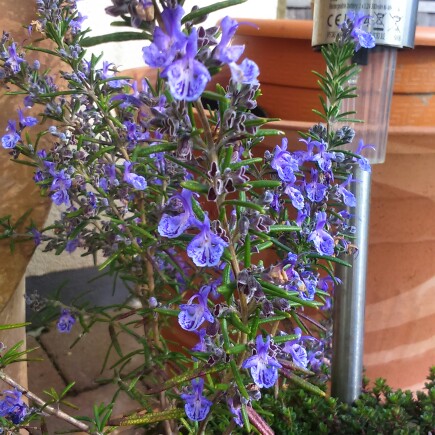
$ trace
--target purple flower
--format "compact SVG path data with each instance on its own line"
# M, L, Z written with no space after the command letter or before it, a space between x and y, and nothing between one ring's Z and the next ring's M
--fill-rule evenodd
M65 173L65 169L56 172L51 168L55 166L50 162L44 162L49 169L49 171L54 177L50 190L54 192L52 196L53 202L57 205L65 204L69 207L71 205L69 195L67 190L71 187L72 182L69 174ZM51 163L51 165L48 164Z
M187 254L197 266L201 267L214 266L218 265L225 248L229 245L220 237L212 232L210 228L210 222L208 217L206 214L203 223L197 222L198 228L200 229L200 233L194 237L187 247Z
M67 189L71 187L72 182L69 174L65 173L65 169L60 170L62 171L54 172L54 175L53 173L54 178L51 186L51 190L53 191L61 189Z
M115 73L114 71L108 69L112 66L114 66L114 64L107 61L103 61L103 68L99 71L100 75L103 80L109 79L115 77ZM130 84L125 80L120 79L118 80L109 80L107 83L109 87L114 88L121 88L124 86Z
M20 424L27 416L30 412L28 407L23 401L21 392L15 389L14 391L9 390L3 391L1 395L2 399L0 402L0 417L3 417L9 420L14 424Z
M65 251L69 253L71 253L75 251L79 245L79 241L76 237L75 239L69 240L67 242L65 247Z
M293 206L298 210L302 210L304 207L305 202L302 194L297 188L290 186L285 187L285 192L289 197L291 201Z
M327 145L323 142L313 141L310 143L318 147L319 152L313 155L312 160L316 162L322 171L328 172L331 171L332 165L332 161L335 160L335 154L327 151Z
M313 349L308 351L308 362L312 371L316 372L320 371L322 366L324 363L324 359L323 344L321 343L320 342L319 347L321 349Z
M334 249L335 245L334 240L330 234L323 230L324 226L325 226L327 221L327 217L326 212L323 211L316 213L316 227L309 236L308 240L313 242L316 249L319 254L324 255L328 255L330 256L334 254Z
M245 58L239 66L234 62L229 64L233 81L240 84L245 84L254 85L258 84L258 77L260 72L257 64L253 61L247 58Z
M190 420L197 421L201 421L205 419L209 412L212 402L210 401L202 395L203 393L204 381L201 377L196 379L192 380L191 384L192 386L192 394L187 394L185 393L181 394L181 398L185 401L185 410L186 414Z
M280 179L284 181L293 184L296 180L296 175L293 173L299 169L298 163L287 150L287 146L288 142L286 138L283 137L281 147L278 144L275 149L273 158L271 162L271 167L276 170Z
M300 210L298 210L297 216L295 221L298 226L301 227L305 220L310 216L311 212L311 207L309 203L305 203L304 208Z
M20 64L25 60L19 56L16 49L16 43L12 43L8 48L9 56L5 63L7 65L10 67L13 73L18 73L20 70Z
M233 419L236 424L241 427L243 427L243 421L241 409L241 405L237 406L234 405L234 401L232 397L231 397L227 399L227 403L231 413L233 415Z
M21 139L20 135L17 133L16 126L16 121L12 120L8 120L8 125L6 129L9 133L3 136L1 140L2 142L2 146L6 149L12 149L16 147L16 145Z
M370 173L371 171L371 166L367 158L360 156L360 157L357 161L359 165L362 170ZM360 139L359 142L358 147L356 151L356 154L361 154L364 149L369 148L373 149L374 151L375 147L372 145L365 145L363 139Z
M313 272L309 271L302 271L301 274L302 278L298 289L300 293L300 298L304 300L314 300L315 295L318 282L318 278Z
M206 330L205 328L201 328L199 331L195 330L193 331L198 335L199 341L192 349L194 351L201 352L205 352L206 350L206 345L205 340Z
M71 330L76 321L75 317L73 316L69 310L65 309L63 309L60 317L57 324L57 328L59 332L64 333L69 333Z
M210 323L214 323L215 319L208 308L207 304L208 298L208 291L201 291L190 298L187 304L180 304L180 312L178 316L178 320L180 325L184 330L191 331L197 330L202 324L206 320L210 322ZM198 303L193 303L196 299Z
M231 18L227 16L221 20L220 26L222 31L221 40L215 48L213 53L214 57L223 63L230 64L237 61L245 49L243 45L231 45L231 40L235 34L239 25L236 21Z
M264 343L262 335L258 335L256 339L256 354L243 361L242 368L250 368L251 375L256 385L260 388L264 387L267 388L272 387L275 383L278 377L278 368L282 367L280 363L272 356L268 355L270 343L270 337L268 334Z
M194 215L191 204L192 196L192 192L186 189L183 189L181 194L174 195L170 201L179 202L183 211L177 215L163 214L158 226L158 231L161 236L171 238L175 238L181 235L191 225Z
M88 18L87 16L83 16L79 11L77 15L73 20L70 21L69 25L71 29L73 34L75 34L79 32L84 21Z
M59 206L59 205L64 204L69 208L71 204L69 195L67 191L68 190L62 189L57 191L51 196L51 197L54 203Z
M302 332L300 328L295 328L295 332L298 337L285 343L283 347L283 351L291 355L293 362L299 367L306 369L308 364L307 350L302 346L301 342Z
M362 29L365 21L372 18L371 16L363 14L365 13L359 10L357 14L353 11L347 11L347 20L351 21L353 25L352 29L351 34L355 42L355 51L358 51L361 47L370 49L374 47L376 42L374 36L368 32Z
M337 186L337 194L341 196L343 200L344 204L350 207L355 207L357 202L355 197L353 193L346 189L346 186L350 184L353 181L357 181L352 178L352 173L343 183Z
M152 67L165 67L171 64L178 52L184 49L187 38L181 29L181 19L184 13L183 9L179 4L174 8L166 8L162 13L162 18L166 32L166 33L159 27L155 28L153 36L153 43L148 46L143 48L143 56L145 63Z
M144 177L131 172L130 171L133 165L133 163L125 160L124 165L125 170L124 173L124 178L123 176L124 181L132 185L135 189L140 190L145 190L147 187L147 183Z
M371 171L371 166L368 159L362 156L358 159L359 168L360 166L361 170L365 171L370 173Z
M137 142L146 140L150 137L148 132L143 132L138 124L129 121L125 121L124 126L126 127L127 135L127 136L129 140L132 145L136 144Z
M101 178L99 181L99 187L103 189L103 190L107 192L108 191L110 187L117 186L119 185L119 182L116 177L116 166L113 164L108 164L104 166L104 172L106 176L106 177Z
M282 208L282 203L283 201L281 199L280 194L276 193L273 194L273 199L269 205L271 209L272 209L276 212L279 213Z
M39 121L35 118L30 116L24 116L23 111L20 109L18 109L19 121L21 128L27 127L31 127L37 124L38 122Z
M321 183L318 183L318 171L312 168L311 173L312 182L305 184L305 188L308 199L313 202L319 202L323 201L326 195L327 191L327 186Z
M35 246L37 246L41 244L41 232L39 231L34 227L30 229L30 231L32 234L34 240Z
M165 68L162 73L162 77L167 77L171 93L174 98L178 100L193 101L197 100L201 95L211 77L209 71L202 63L195 59L197 52L197 30L194 28L188 38L187 42L185 55L180 59L175 61Z

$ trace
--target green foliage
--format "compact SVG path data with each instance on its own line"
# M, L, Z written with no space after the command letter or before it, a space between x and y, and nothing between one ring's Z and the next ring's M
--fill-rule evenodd
M357 401L352 405L341 403L334 398L317 396L289 384L287 388L282 388L277 398L271 395L266 395L263 408L268 410L270 414L263 416L275 431L276 435L332 434L427 434L435 430L435 365L430 371L424 391L417 392L416 398L410 391L394 390L388 386L384 379L376 380L373 388L368 388L366 380L363 392Z

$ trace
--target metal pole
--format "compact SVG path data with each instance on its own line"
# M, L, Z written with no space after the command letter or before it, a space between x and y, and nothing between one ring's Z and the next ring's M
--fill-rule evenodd
M369 173L356 167L353 176L358 182L353 183L352 190L356 197L357 206L348 212L353 213L351 224L356 227L355 241L358 251L354 256L346 255L343 260L350 263L353 267L337 266L335 275L343 281L337 286L335 290L333 320L332 388L332 395L342 401L350 404L361 394L363 361L364 323L367 260L370 205L370 192L371 178Z

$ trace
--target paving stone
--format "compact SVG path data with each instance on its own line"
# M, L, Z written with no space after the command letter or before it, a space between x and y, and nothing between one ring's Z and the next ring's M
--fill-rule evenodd
M68 395L66 399L81 409L77 410L64 406L60 406L63 411L73 416L86 416L91 417L93 414L93 408L94 404L109 403L116 392L118 388L113 384L102 386L91 391L83 392L76 396ZM112 416L127 415L134 412L138 409L138 403L129 398L124 392L120 392L117 398L113 411ZM57 433L55 432L71 433L76 430L73 426L55 417L49 416L46 419L47 430L50 435ZM121 428L110 433L113 435L141 435L146 433L144 429ZM32 434L39 434L38 430L34 430Z
M53 365L49 357L41 347L40 343L33 337L27 334L27 349L38 347L36 350L31 352L30 358L36 358L44 360L42 361L31 361L27 363L28 379L29 390L44 399L49 397L42 392L52 387L58 392L60 392L64 389L66 385L56 369Z
M55 327L47 333L41 335L40 339L47 352L55 362L57 367L60 367L65 379L69 382L75 381L74 391L78 392L96 387L95 379L112 377L113 371L110 367L120 358L112 347L105 371L101 372L102 366L111 343L108 327L108 323L98 323L92 326L91 331L83 336L73 348L70 347L80 332L80 327L76 324L70 334L60 334ZM122 332L119 336L119 342L124 355L125 355L141 347L139 346L135 339L126 333ZM143 357L139 355L133 358L128 367L136 367L132 364L138 365L143 361Z
M24 281L22 281L5 306L3 305L6 295L3 291L2 285L7 282L2 281L2 275L0 270L0 324L14 324L24 322ZM13 328L15 329L4 330L0 331L0 341L9 349L18 343L23 342L19 350L22 351L26 349L26 336L24 328ZM5 373L13 378L17 382L24 386L27 386L27 374L25 361L6 366ZM11 389L9 385L0 380L0 391Z

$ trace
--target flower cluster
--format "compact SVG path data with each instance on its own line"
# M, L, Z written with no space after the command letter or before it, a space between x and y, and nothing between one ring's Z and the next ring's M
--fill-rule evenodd
M128 357L124 355L114 374L120 385L128 385L133 397L142 397L134 382L153 372L160 388L158 398L161 408L167 407L166 393L185 406L174 410L206 426L211 410L232 418L237 425L245 426L254 413L253 402L261 407L261 389L272 387L292 369L291 379L320 372L325 361L323 342L313 335L319 324L304 311L328 304L336 279L331 265L340 253L350 253L354 229L349 222L356 199L352 191L358 181L350 175L354 167L371 170L364 157L344 151L342 146L353 141L355 133L349 126L336 129L326 113L323 124L315 125L299 143L289 143L285 138L270 152L259 147L268 132L261 127L269 121L252 113L259 93L258 67L251 59L241 59L245 47L231 43L240 24L226 16L217 27L202 28L200 16L186 14L177 1L161 1L161 9L146 0L117 0L106 10L153 36L141 53L146 64L160 70L157 83L137 82L117 76L116 66L93 55L89 60L84 49L86 32L81 30L82 19L73 0L37 0L39 19L33 28L58 45L53 52L65 66L56 80L37 64L28 65L24 51L5 33L2 42L0 75L7 85L18 87L24 95L23 107L41 106L45 124L42 132L32 136L32 128L38 121L21 110L9 122L1 143L15 158L35 167L34 181L60 210L59 218L49 228L28 227L28 235L46 251L69 252L80 250L86 255L99 253L110 273L123 278L132 296L109 322L115 350L121 355L116 329L129 329L118 321L136 314L145 328L144 336L130 331L145 358L142 367L126 375L123 370ZM350 59L355 48L370 46L359 16L342 27L343 41L332 50L344 50L343 63ZM169 324L197 340L187 364L185 352L171 352L163 336L171 317L178 319L178 324ZM59 332L70 332L77 319L83 327L89 320L84 310L63 309L57 325ZM227 67L230 83L206 92L216 105L206 111L201 100L214 72ZM25 415L19 397L14 392L2 411L7 415ZM352 74L352 68L341 68L339 73ZM92 319L101 314L101 310L89 314ZM334 120L340 119L338 107Z
M154 31L153 42L142 50L145 63L152 67L162 68L161 76L166 78L170 88L171 94L175 99L187 101L195 101L201 96L211 78L209 71L210 66L219 67L227 64L231 67L232 78L235 83L244 84L257 84L258 68L254 62L245 58L242 63L236 64L244 50L244 46L231 46L230 43L239 25L229 17L224 18L221 23L221 40L217 43L213 42L216 36L202 29L199 31L193 28L188 36L181 30L181 20L184 14L183 8L178 5L174 8L168 8L163 11L162 18L165 30L158 26Z
M28 406L23 402L22 393L16 389L14 390L8 390L4 391L1 395L0 404L0 417L4 417L8 420L17 425L24 421L30 412Z

